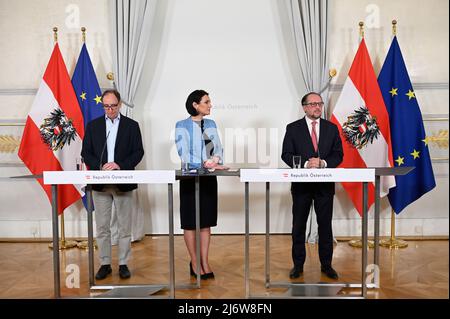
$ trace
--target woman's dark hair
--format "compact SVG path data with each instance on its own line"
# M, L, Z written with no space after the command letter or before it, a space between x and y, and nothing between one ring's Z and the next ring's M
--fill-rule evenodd
M114 94L118 101L119 102L121 101L121 97L119 92L117 90L113 89L108 89L104 91L101 97L101 101L103 101L104 96L108 94Z
M203 96L208 95L209 95L209 93L203 90L196 90L189 94L189 95L186 101L186 107L187 111L190 115L195 116L199 114L193 106L193 103L200 103Z
M311 95L316 95L320 97L322 96L318 93L314 92L310 92L306 94L305 94L301 100L301 104L304 105L306 105L308 100L308 97Z

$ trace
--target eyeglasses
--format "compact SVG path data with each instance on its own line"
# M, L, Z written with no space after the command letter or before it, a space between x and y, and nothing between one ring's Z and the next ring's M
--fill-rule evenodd
M118 104L103 104L103 108L106 109L114 110L115 109L118 107Z
M323 107L324 103L325 102L313 102L309 103L303 104L303 106L318 107L316 106Z

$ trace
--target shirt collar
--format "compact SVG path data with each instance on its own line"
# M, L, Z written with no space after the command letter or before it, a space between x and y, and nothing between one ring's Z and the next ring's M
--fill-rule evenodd
M306 116L305 117L306 121L308 126L312 126L312 124L313 120L312 120ZM317 124L321 124L320 123L321 118L320 118L316 120Z
M114 120L113 122L105 113L105 119L106 121L110 120L113 125L116 121L116 120L120 121L121 114L120 111L118 115Z

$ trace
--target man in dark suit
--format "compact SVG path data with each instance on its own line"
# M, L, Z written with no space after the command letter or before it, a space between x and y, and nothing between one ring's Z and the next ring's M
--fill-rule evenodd
M312 92L305 95L301 102L306 116L301 119L287 125L281 157L286 164L293 168L293 156L301 156L301 168L335 168L342 162L343 156L342 144L337 127L333 123L320 118L324 104L321 97L318 93ZM335 183L292 183L291 190L293 201L292 211L293 215L292 236L292 255L294 266L290 272L290 279L299 278L303 272L303 266L306 257L305 242L306 225L311 205L313 201L317 218L319 237L319 254L322 272L332 279L338 279L338 274L332 267L333 242L332 227L332 221L333 199L335 191Z
M101 98L106 115L90 121L87 125L81 154L90 170L134 170L143 157L144 153L139 125L136 121L120 114L121 100L119 92L115 90L106 90ZM132 191L137 188L137 184L116 184L108 185L94 184L92 188L96 220L97 241L101 266L96 275L97 280L103 279L112 272L111 263L111 232L110 228L111 214L113 203L117 214L119 238L118 242L119 264L119 274L122 279L131 277L127 264L131 251L131 221Z

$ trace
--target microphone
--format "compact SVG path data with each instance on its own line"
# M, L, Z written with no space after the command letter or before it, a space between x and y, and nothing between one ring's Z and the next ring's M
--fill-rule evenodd
M109 136L110 132L109 130L106 136L105 143L104 143L100 157L99 164L99 170L102 170L102 161L103 155L107 145L107 140Z

